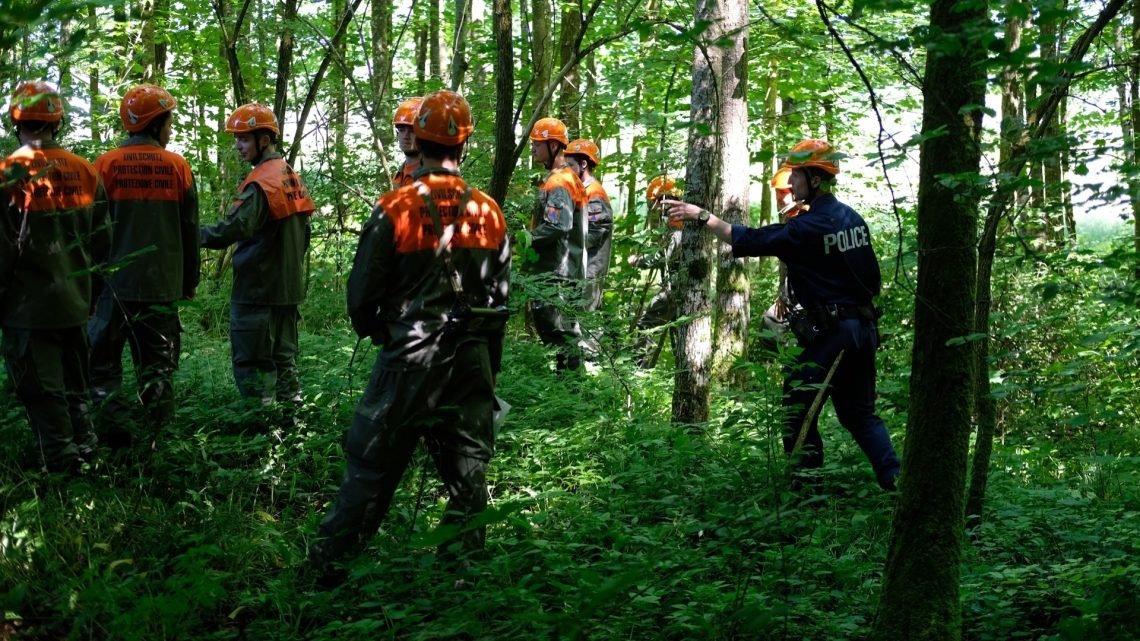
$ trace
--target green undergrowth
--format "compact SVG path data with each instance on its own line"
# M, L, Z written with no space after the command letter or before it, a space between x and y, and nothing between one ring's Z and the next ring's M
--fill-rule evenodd
M306 404L294 423L238 401L230 372L224 307L208 293L185 312L184 359L176 383L181 403L175 420L146 442L105 458L88 477L64 486L33 474L30 432L10 392L0 397L0 512L0 601L5 621L0 638L27 639L747 639L863 639L875 614L895 499L879 490L862 455L828 410L822 419L829 460L813 491L790 491L778 438L780 373L773 363L748 364L747 389L718 388L709 424L681 426L669 424L672 380L668 347L657 370L638 370L620 347L579 375L555 376L549 354L513 322L498 393L512 405L491 467L488 547L459 574L435 558L445 497L426 456L417 453L379 534L350 566L349 582L332 592L316 589L302 570L305 548L335 494L343 468L342 440L376 353L329 312L305 313L301 365ZM1048 394L1009 382L1005 390L1039 406L1019 405L996 448L984 524L969 535L961 569L965 639L1131 639L1139 627L1140 466L1127 425L1108 430L1064 420L1079 409L1049 405ZM880 410L901 445L906 406L905 341L893 338L882 353ZM1085 377L1105 360L1088 356L1076 369ZM315 296L322 309L343 295L331 290ZM1094 419L1102 424L1111 412L1099 406Z

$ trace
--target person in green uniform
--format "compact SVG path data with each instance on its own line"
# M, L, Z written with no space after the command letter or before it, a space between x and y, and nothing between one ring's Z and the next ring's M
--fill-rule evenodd
M148 434L152 435L173 419L175 407L173 379L180 357L180 326L176 302L193 297L199 281L199 212L197 191L191 167L181 155L165 150L172 134L172 115L177 101L162 87L146 84L130 88L120 103L120 117L129 137L118 147L101 155L94 164L107 190L113 233L113 244L109 262L113 267L89 325L91 341L91 395L101 407L95 424L101 441L115 448L131 441L131 406L120 393L123 375L122 352L129 342Z
M8 111L22 146L0 162L0 326L3 333L1 345L8 376L24 408L36 439L40 461L45 470L72 475L79 472L84 462L93 459L97 442L89 417L87 323L97 282L93 272L106 260L111 240L104 187L90 162L64 149L56 140L65 114L62 96L44 81L22 82L15 91Z
M216 224L202 227L200 233L201 246L212 249L224 249L234 244L230 329L233 373L240 395L268 405L278 401L297 407L303 400L297 369L299 305L304 299L304 259L310 239L310 217L316 208L302 180L284 160L276 147L280 130L274 112L263 105L252 103L237 108L226 122L226 131L234 134L236 151L254 168L242 183L226 217Z
M440 546L445 556L483 548L486 527L471 524L471 520L488 502L486 471L494 450L493 414L495 377L499 369L510 281L511 250L505 217L493 198L467 184L458 170L465 143L474 127L468 102L457 93L441 90L425 97L413 122L424 162L411 185L383 194L363 230L347 287L348 312L357 335L384 342L366 390L355 411L345 447L346 469L334 506L321 522L315 543L309 548L309 563L320 583L328 587L345 579L333 564L364 546L380 526L419 440L423 439L450 496L443 521L458 528L457 538Z

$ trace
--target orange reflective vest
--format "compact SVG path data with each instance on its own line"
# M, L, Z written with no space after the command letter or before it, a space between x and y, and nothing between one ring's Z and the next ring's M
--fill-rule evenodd
M281 220L297 214L312 215L316 208L302 180L285 161L279 158L267 159L255 167L239 187L238 193L242 193L249 184L256 183L266 196L272 220Z

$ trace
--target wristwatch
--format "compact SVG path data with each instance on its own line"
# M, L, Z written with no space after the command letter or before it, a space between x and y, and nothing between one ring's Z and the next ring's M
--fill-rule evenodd
M710 216L710 212L702 209L698 214L696 221L697 225L703 227L708 223Z

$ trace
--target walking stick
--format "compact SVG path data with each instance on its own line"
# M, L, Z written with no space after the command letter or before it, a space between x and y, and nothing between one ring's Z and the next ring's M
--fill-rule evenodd
M789 455L793 455L801 449L806 438L806 434L809 426L818 412L830 383L837 369L844 354L844 350L841 350L836 357L831 366L820 388L817 392L800 428L793 448Z

